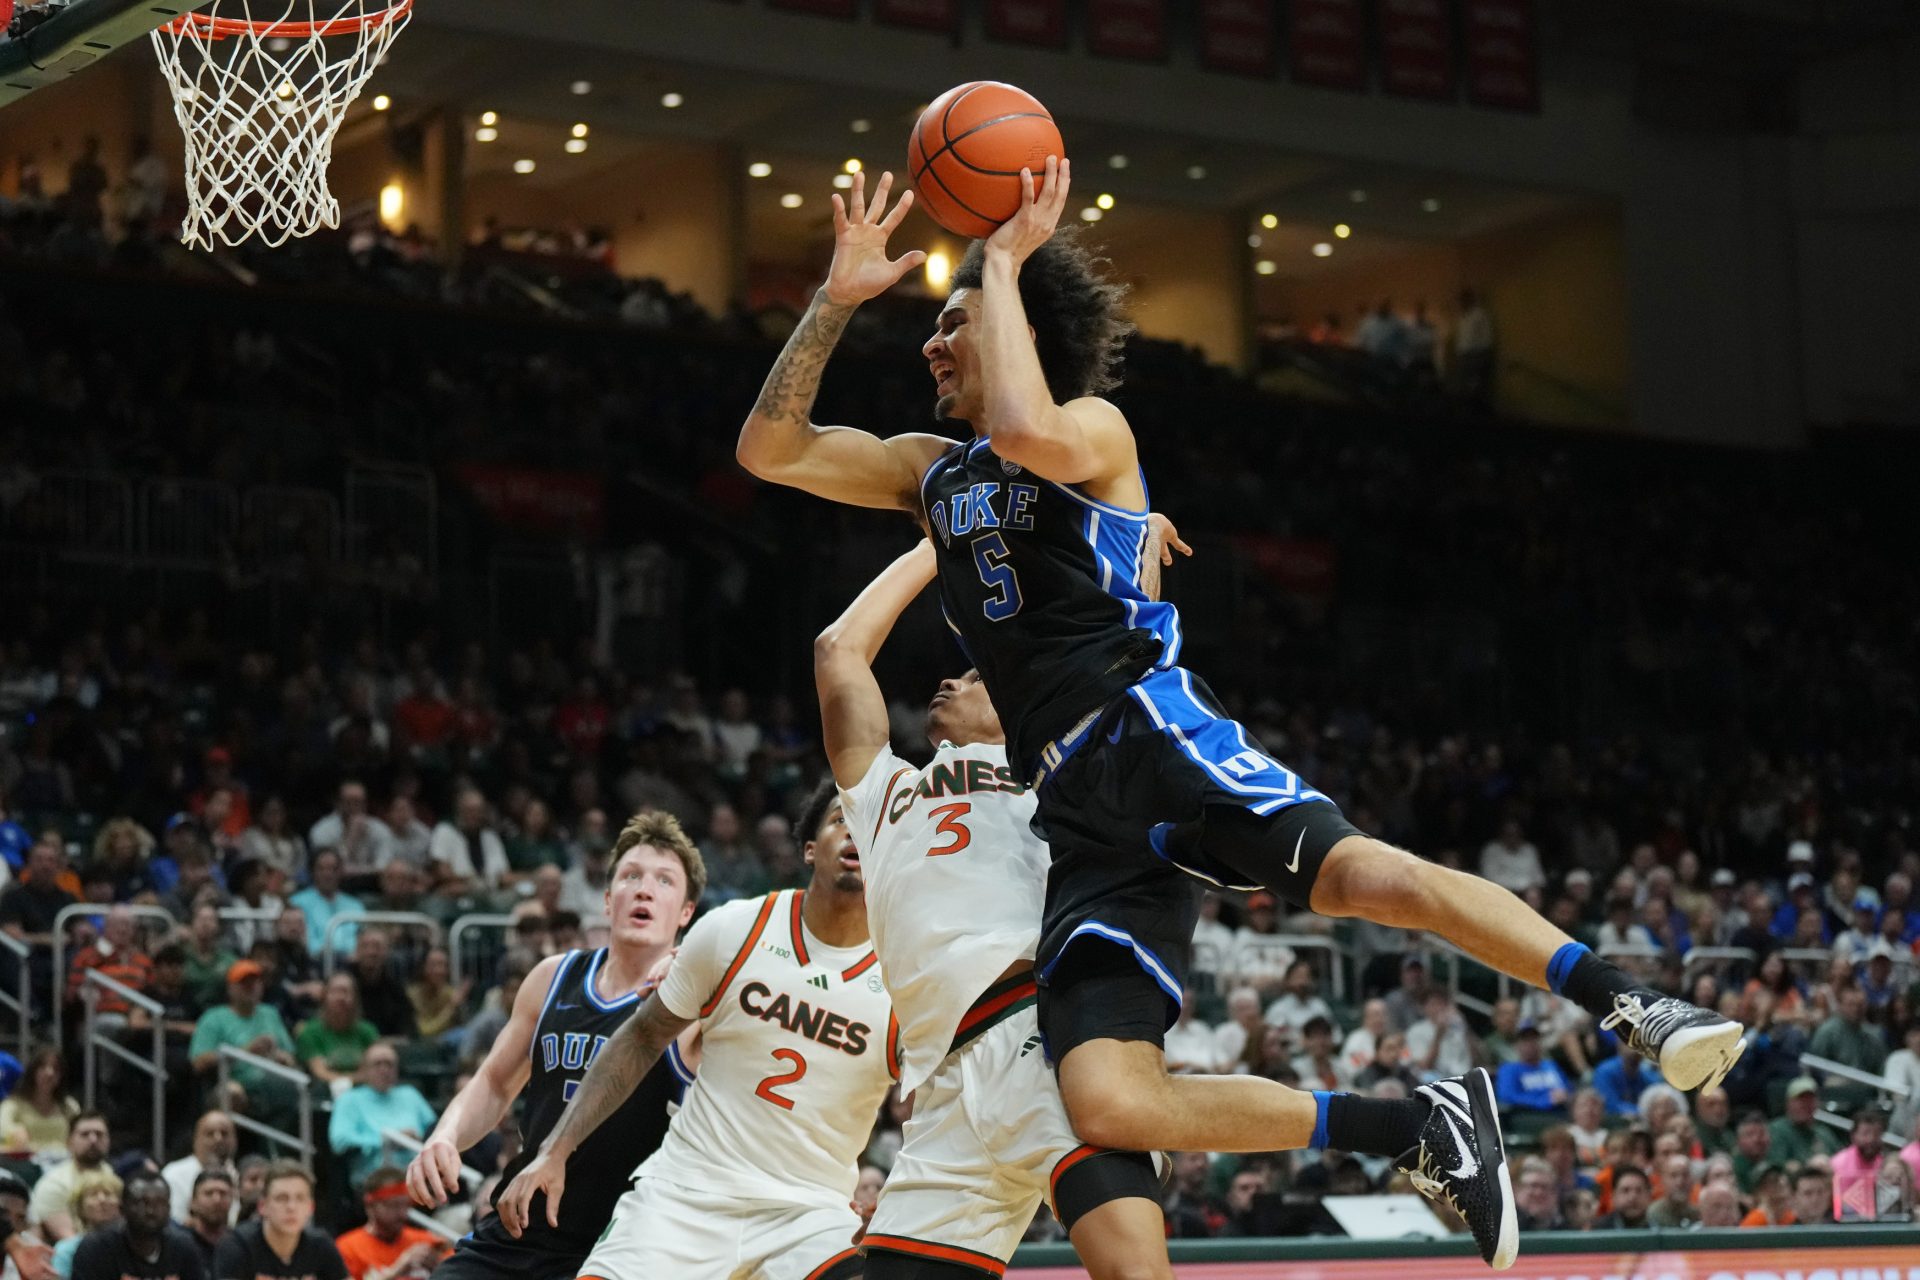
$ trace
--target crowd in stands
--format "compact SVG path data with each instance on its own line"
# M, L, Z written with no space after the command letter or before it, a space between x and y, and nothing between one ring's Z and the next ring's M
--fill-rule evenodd
M1160 505L1242 571L1224 598L1191 578L1194 661L1265 742L1370 831L1507 885L1571 933L1754 1027L1753 1043L1723 1090L1688 1100L1565 1001L1503 985L1429 939L1293 916L1269 895L1209 898L1196 939L1195 980L1167 1042L1175 1066L1392 1095L1477 1063L1496 1069L1516 1153L1516 1190L1532 1227L1764 1224L1899 1217L1920 1166L1914 815L1920 590L1873 466L1811 453L1785 461L1495 433L1437 440L1269 400L1233 377L1143 344L1125 395ZM37 1229L52 1239L152 1237L142 1215L153 1169L201 1250L306 1247L308 1218L372 1233L338 1249L357 1279L393 1280L431 1266L431 1242L406 1236L382 1131L418 1132L495 1036L534 960L597 940L611 831L642 807L672 811L697 835L711 876L705 906L803 881L793 810L823 767L805 682L739 659L731 626L801 663L813 619L755 605L796 562L773 552L755 566L698 574L703 631L675 665L632 664L576 629L491 645L463 617L366 608L366 583L318 577L305 607L266 624L133 588L112 603L12 578L0 687L0 929L29 944L34 1007L66 1002L65 1041L30 1056L0 1109L0 1133ZM82 464L156 475L319 480L347 454L445 466L474 458L648 473L774 547L819 546L820 578L859 584L830 548L901 531L750 485L731 462L732 435L771 354L759 318L694 317L657 285L618 281L592 310L607 327L474 335L461 310L505 295L453 292L412 250L348 235L260 263L268 286L344 282L447 308L401 312L406 334L374 353L292 316L267 325L250 293L205 295L152 343L97 339L109 310L84 304L137 251L51 206L0 214L0 254L74 271L72 311L23 311L0 278L0 510L9 541L61 552L64 526L37 516L37 471ZM1334 1153L1237 1158L1181 1153L1167 1201L1169 1230L1180 1237L1335 1231L1322 1196L1401 1186L1388 1163ZM916 423L927 411L911 301L876 310L825 400L837 421ZM165 1150L145 1150L144 1078L104 1060L98 1113L80 1111L72 1064L88 998L95 1026L139 1051L161 1023L170 1076ZM419 927L353 922L367 912L515 917L462 973ZM305 1103L323 1107L320 1183L268 1172L275 1144L224 1119L230 1113L286 1130ZM885 1178L905 1111L896 1099L877 1122L862 1194ZM1328 578L1307 583L1268 571L1316 546L1337 552ZM660 532L662 557L704 565L712 537ZM504 1131L467 1160L493 1173L517 1143ZM912 744L914 687L900 688L899 746ZM308 1076L304 1086L222 1051L240 1051ZM230 1246L221 1223L237 1212L258 1225ZM1884 1092L1806 1059L1889 1081ZM317 361L354 379L300 378Z

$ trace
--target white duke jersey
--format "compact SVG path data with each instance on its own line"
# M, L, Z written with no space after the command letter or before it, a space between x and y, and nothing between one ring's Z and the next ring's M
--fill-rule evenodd
M1009 763L1004 745L942 743L928 767L922 771L885 748L855 787L841 791L849 828L861 855L872 936L901 1025L902 1093L913 1090L933 1073L950 1050L960 1022L970 1005L1014 962L1036 956L1050 855L1047 845L1030 830L1036 801Z
M636 1171L689 1189L744 1201L769 1201L844 1209L856 1189L857 1160L897 1069L897 1025L872 947L832 948L808 933L802 920L803 891L789 890L720 905L691 927L657 995L672 1014L701 1021L701 1066L660 1146Z

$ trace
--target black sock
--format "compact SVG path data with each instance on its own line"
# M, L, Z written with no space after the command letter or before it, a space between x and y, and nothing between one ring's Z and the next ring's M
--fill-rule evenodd
M1400 1099L1379 1099L1336 1093L1328 1097L1326 1117L1326 1147L1341 1151L1397 1158L1418 1144L1431 1104L1422 1098Z
M1561 993L1578 1004L1596 1017L1604 1017L1614 1013L1614 997L1640 986L1616 965L1583 949L1561 987Z

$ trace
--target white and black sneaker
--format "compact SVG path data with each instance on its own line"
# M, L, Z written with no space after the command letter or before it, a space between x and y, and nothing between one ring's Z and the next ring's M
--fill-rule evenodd
M1599 1023L1604 1030L1626 1025L1624 1041L1628 1048L1656 1063L1666 1080L1681 1091L1718 1087L1745 1050L1745 1029L1742 1025L1682 999L1662 995L1644 987L1616 996L1614 1011Z
M1468 1225L1485 1261L1497 1271L1511 1267L1518 1253L1518 1215L1512 1182L1506 1162L1492 1080L1485 1069L1477 1067L1463 1076L1419 1087L1415 1094L1431 1103L1419 1145L1401 1156L1396 1164L1420 1193L1451 1208Z

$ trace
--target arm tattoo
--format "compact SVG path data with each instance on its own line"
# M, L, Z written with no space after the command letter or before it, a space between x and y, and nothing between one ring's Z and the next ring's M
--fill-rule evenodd
M607 1042L576 1090L575 1096L543 1146L543 1152L563 1148L569 1153L578 1148L629 1096L688 1022L669 1011L656 995L649 996L645 1003Z
M768 376L754 408L755 415L772 421L807 425L824 368L854 309L829 302L820 290L800 320Z

